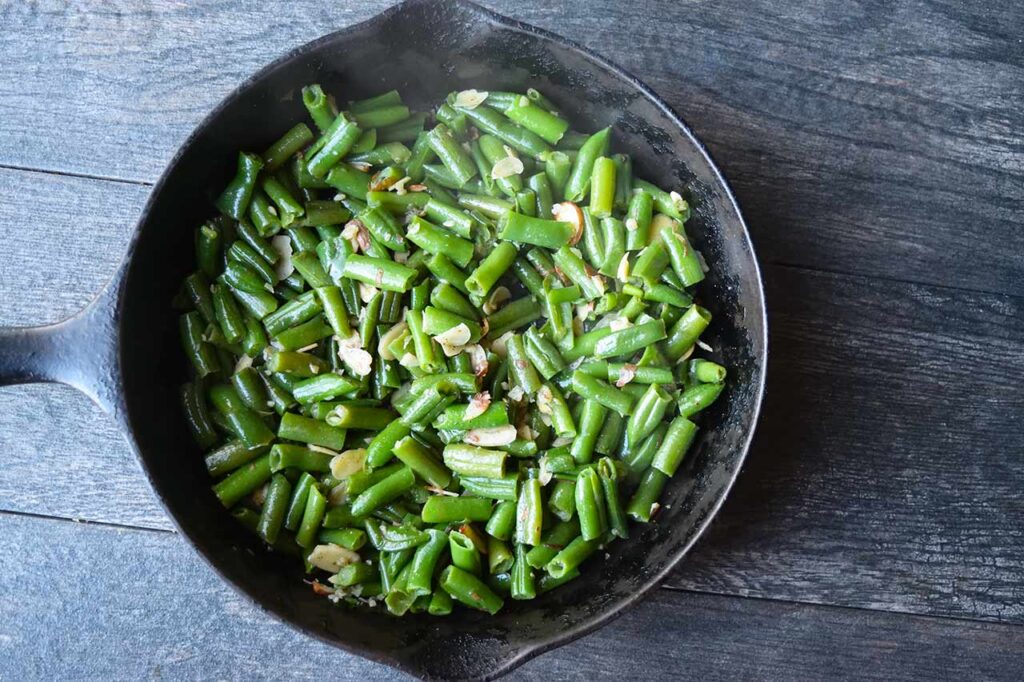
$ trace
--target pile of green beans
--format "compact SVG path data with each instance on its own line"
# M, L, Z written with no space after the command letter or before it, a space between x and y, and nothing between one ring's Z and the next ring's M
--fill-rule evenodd
M693 354L712 316L693 296L707 269L683 228L691 210L684 199L635 176L629 155L612 153L610 127L588 135L573 131L564 115L541 93L463 91L450 94L432 114L412 112L396 90L340 106L317 84L301 90L310 121L298 123L261 153L240 152L236 174L214 203L220 213L196 230L196 270L185 279L179 297L181 339L194 376L182 389L184 415L202 449L218 501L273 549L301 559L316 591L337 602L385 607L390 613L450 614L456 602L494 615L508 598L526 601L576 578L589 556L655 517L666 481L676 474L699 429L694 417L722 393L727 369Z

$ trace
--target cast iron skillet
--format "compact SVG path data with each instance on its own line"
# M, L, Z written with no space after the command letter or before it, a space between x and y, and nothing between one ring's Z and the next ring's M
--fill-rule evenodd
M739 471L753 433L763 393L766 352L766 322L760 273L745 226L730 189L698 140L673 112L637 79L574 43L462 1L409 0L362 24L325 36L279 59L240 86L213 111L186 142L152 192L118 274L100 297L76 317L48 327L0 330L0 384L58 380L82 389L122 424L155 491L182 532L220 575L266 610L307 633L349 651L423 677L494 678L546 650L575 639L613 618L654 586L681 560L715 514ZM658 522L635 530L628 542L613 543L608 558L595 557L577 580L530 603L508 602L504 612L493 618L463 611L453 617L408 616L400 619L338 607L311 592L294 560L260 551L256 539L228 516L209 491L210 481L181 416L177 388L187 375L170 300L193 264L193 229L211 214L213 196L231 178L238 149L261 150L305 115L298 88L314 81L343 98L355 98L397 87L408 100L425 108L449 91L471 87L521 91L533 85L555 100L584 131L615 124L615 144L632 154L639 174L665 187L682 189L696 210L687 228L712 269L700 292L715 317L707 338L731 371L725 396L702 416L701 438L665 493Z

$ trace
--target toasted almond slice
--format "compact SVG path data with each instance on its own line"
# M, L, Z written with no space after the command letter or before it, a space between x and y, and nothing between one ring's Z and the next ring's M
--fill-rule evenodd
M364 466L367 452L364 448L347 450L333 457L330 463L331 475L338 479L345 479L362 470Z
M279 258L275 266L275 272L279 280L285 279L294 272L294 268L292 264L292 250L290 238L286 235L276 235L271 240L271 244L275 251L279 254Z
M315 566L330 573L337 573L342 567L359 561L360 557L358 553L338 545L330 544L316 545L308 557L308 561Z
M474 109L484 102L490 94L486 91L480 91L473 89L469 89L458 92L455 97L453 104L458 107L466 109Z
M492 168L491 173L492 179L502 179L521 174L524 172L524 164L520 159L514 156L506 156L495 163Z
M464 435L463 442L482 447L496 447L510 444L516 440L517 434L516 427L512 425L505 425L503 426L490 428L472 429Z
M618 388L622 388L633 380L636 375L637 366L632 364L624 364L624 366L615 384Z
M570 246L575 246L579 242L582 237L585 224L582 212L579 206L572 202L567 201L552 206L552 216L556 221L569 223L574 227L574 232L569 242Z
M476 394L472 397L464 413L463 418L467 421L475 418L483 414L491 404L491 397L489 392L484 391Z

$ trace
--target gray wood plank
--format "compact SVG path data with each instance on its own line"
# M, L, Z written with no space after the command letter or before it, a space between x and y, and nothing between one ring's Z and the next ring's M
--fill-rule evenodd
M570 37L619 62L650 82L705 138L739 193L763 256L770 261L1007 293L1018 292L1024 279L1024 231L1024 147L1014 132L1024 124L1024 63L1016 28L1024 24L1024 5L1008 0L978 4L905 0L899 3L822 1L800 9L764 0L678 6L674 2L622 3L607 0L557 7L538 1L491 0L487 6ZM234 85L272 58L337 27L365 19L389 4L381 0L324 4L308 0L287 3L287 11L266 12L261 3L222 1L197 4L161 2L111 8L105 3L89 2L61 9L35 3L10 3L0 10L0 26L12 27L0 49L0 165L40 168L152 182L193 127Z
M112 276L125 249L138 212L148 195L148 187L47 174L0 169L0 231L4 238L5 265L0 270L0 326L53 323L72 314L88 303ZM65 386L17 386L0 389L0 452L4 452L4 466L0 468L0 498L3 508L168 529L172 526L148 488L123 436L107 417L83 395Z
M344 653L303 636L267 616L222 583L176 535L5 515L0 515L0 571L17 590L4 590L0 599L0 677L7 679L46 679L62 677L113 680L149 678L250 680L271 679L405 679L384 667ZM641 661L646 679L669 677L718 680L755 679L1017 679L1024 642L1024 628L696 594L663 590L598 632L530 662L510 677L525 680L608 678L638 679Z
M1024 623L1024 587L1018 579L1024 567L1024 502L1022 498L1024 437L1018 418L1024 411L1024 299L805 272L785 267L768 269L772 322L766 411L742 476L699 551L672 577L671 584L695 589L924 613L978 617Z

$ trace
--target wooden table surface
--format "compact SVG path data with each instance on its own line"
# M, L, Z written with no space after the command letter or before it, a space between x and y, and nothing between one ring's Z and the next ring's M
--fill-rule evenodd
M968 678L1019 679L1024 652L1024 123L1024 4L1010 0L970 3L946 0L772 2L765 0L706 2L485 0L486 6L577 40L639 75L674 106L707 144L738 194L764 266L770 309L771 357L766 411L742 477L711 530L660 591L599 632L528 663L513 678L672 677L714 679ZM0 325L56 322L86 304L115 270L150 187L193 127L231 89L270 59L336 28L367 19L389 2L126 1L0 2ZM70 388L50 385L0 389L0 679L275 678L392 678L392 671L312 641L263 614L223 584L173 531L119 432L98 408Z

